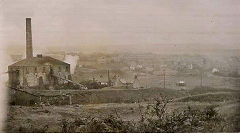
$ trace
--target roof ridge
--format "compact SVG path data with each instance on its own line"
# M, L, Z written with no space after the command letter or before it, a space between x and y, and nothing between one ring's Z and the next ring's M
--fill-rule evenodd
M16 62L11 65L8 66L31 66L44 65L46 63L61 65L71 65L65 62L54 58L49 56L43 56L41 57L33 57L28 59L26 58L17 62Z

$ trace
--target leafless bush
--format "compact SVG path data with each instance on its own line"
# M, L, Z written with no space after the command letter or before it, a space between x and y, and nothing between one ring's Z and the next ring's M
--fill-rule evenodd
M132 132L196 132L219 131L224 131L225 125L225 121L218 113L213 106L210 106L204 109L205 110L194 109L190 107L182 111L175 110L170 113L167 109L167 104L171 101L164 99L156 99L156 104L148 105L146 108L140 105L139 108L141 117L140 121L135 122L131 121L125 121L116 113L116 115L110 115L107 117L101 118L77 119L73 122L69 122L63 121L62 126L62 130L64 133L73 132Z
M171 101L165 100L156 100L156 103L152 105L147 105L147 109L140 122L140 130L146 132L194 132L215 131L219 131L223 130L224 126L223 125L224 120L217 112L212 105L206 108L202 111L198 109L193 109L189 107L183 111L179 111L175 110L172 112L167 112L166 109L167 104Z
M120 118L113 115L109 115L108 117L100 119L99 118L81 119L77 118L75 121L71 122L65 119L62 120L62 131L63 133L82 132L132 132L136 130L132 129L135 127L132 122L125 122L121 119Z

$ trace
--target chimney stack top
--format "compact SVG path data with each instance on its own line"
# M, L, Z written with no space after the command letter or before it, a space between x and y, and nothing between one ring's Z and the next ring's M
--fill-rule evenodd
M26 58L32 58L33 56L32 39L32 35L31 24L31 18L26 18Z

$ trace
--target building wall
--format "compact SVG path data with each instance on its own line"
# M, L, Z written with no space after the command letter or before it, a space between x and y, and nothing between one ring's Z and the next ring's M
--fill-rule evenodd
M61 84L66 83L66 81L64 79L68 79L70 74L70 65L55 65L50 67L50 65L43 65L41 66L10 66L9 69L9 84L10 86L14 86L17 84L23 86L27 86L31 87L41 85L40 82L40 78L42 78L42 85L47 85L53 83L53 79L54 78L50 76L50 69L54 70L53 71L53 74L59 77L62 77L60 78L56 78L55 76L55 81L54 83ZM17 70L19 71L18 78L16 75Z
M56 66L52 66L53 71L54 75L59 76L57 77L61 77L57 79L59 84L62 84L67 82L68 81L62 79L69 79L69 75L71 75L70 72L70 65L54 65Z

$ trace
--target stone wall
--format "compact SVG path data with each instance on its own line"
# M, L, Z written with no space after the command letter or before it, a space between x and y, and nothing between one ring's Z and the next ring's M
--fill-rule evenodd
M50 65L43 65L41 66L15 66L9 67L9 83L10 85L14 83L12 82L19 82L19 85L23 86L27 86L31 87L40 85L40 82L44 83L41 85L47 85L51 83L50 72ZM59 77L62 77L57 79L57 83L60 84L66 83L66 81L62 79L68 79L68 78L70 74L70 66L64 65L56 65L51 67L53 70L53 74ZM17 69L19 71L18 78L16 75ZM40 79L41 77L42 79L42 80Z
M66 65L56 65L52 67L53 69L54 76L55 75L59 77L61 78L58 78L58 83L60 84L67 83L66 80L62 80L64 79L68 79L69 75L71 75L70 72L70 67Z
M170 89L152 88L150 89L115 89L103 90L99 89L93 90L60 90L62 91L56 90L31 90L33 91L27 90L31 93L38 95L40 94L46 96L42 96L42 101L44 104L48 103L51 105L69 105L70 102L69 95L71 95L71 103L74 104L91 104L112 103L134 103L143 102L154 101L154 99L159 98L163 96L170 99L175 98L181 97L185 95L185 93ZM22 97L23 96L19 94L19 95L10 96L15 98ZM31 100L31 98L27 99L27 98L23 100L30 100Z

